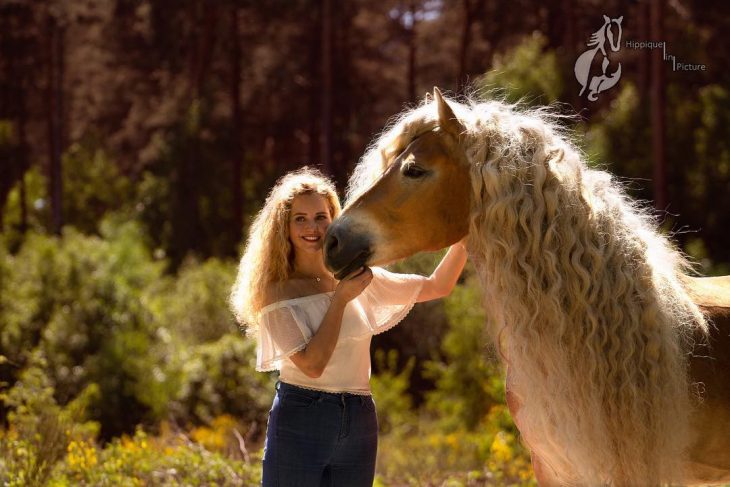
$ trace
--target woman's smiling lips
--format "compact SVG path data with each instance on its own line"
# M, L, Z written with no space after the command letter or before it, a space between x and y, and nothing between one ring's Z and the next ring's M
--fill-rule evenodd
M304 236L300 237L302 238L306 241L311 242L315 242L320 240L321 238L321 236Z

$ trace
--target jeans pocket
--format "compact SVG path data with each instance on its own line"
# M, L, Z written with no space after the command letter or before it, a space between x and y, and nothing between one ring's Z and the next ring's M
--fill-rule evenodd
M376 408L375 403L372 397L369 396L364 399L363 407L367 410L370 411L375 411Z
M281 406L284 408L292 407L293 408L307 408L311 406L316 400L316 398L308 395L290 391L283 395L281 402Z

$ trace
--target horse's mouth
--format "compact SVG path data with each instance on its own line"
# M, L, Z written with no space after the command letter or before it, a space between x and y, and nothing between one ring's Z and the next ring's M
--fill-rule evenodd
M344 267L338 271L333 274L337 280L341 280L359 268L365 265L367 261L371 255L371 251L363 250L348 264Z

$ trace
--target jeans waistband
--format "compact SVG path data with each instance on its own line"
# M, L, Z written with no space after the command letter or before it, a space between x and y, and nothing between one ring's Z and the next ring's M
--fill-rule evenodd
M294 391L298 394L305 395L320 400L334 400L338 402L341 402L347 399L356 398L362 402L371 398L371 394L357 394L346 392L331 392L306 388L280 381L277 381L276 386L276 390L285 393L289 391Z

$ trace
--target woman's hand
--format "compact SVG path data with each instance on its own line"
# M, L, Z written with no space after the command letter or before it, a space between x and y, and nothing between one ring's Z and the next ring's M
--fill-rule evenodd
M305 349L291 355L292 362L306 375L313 378L317 378L321 376L334 351L339 335L344 311L347 303L359 295L371 282L373 276L372 269L365 267L361 267L338 283L331 303L317 331L310 340Z
M367 267L361 267L340 281L337 286L333 299L339 300L344 304L352 300L362 293L364 290L370 283L373 277L373 274L371 269Z

